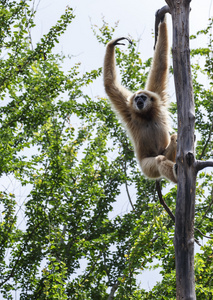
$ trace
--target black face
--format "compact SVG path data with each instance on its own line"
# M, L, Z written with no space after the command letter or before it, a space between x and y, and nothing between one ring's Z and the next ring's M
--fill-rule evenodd
M138 108L139 109L143 109L145 101L147 100L147 96L144 94L143 94L136 96L134 99L135 103Z

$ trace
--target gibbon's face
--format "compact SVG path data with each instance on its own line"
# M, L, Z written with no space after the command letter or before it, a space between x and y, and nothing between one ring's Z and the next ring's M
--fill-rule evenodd
M154 99L152 96L150 96L143 92L137 92L133 97L132 103L133 105L134 110L139 111L147 111L152 107Z

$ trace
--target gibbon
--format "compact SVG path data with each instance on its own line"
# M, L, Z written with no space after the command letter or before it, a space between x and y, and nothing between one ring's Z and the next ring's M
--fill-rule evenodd
M145 90L140 90L134 93L119 84L116 77L115 50L115 45L125 45L119 42L126 39L130 42L129 38L122 37L111 41L107 44L104 62L104 82L105 90L111 101L112 105L126 127L128 133L133 144L137 159L143 172L148 178L155 179L163 177L177 184L177 169L175 164L177 143L177 137L175 133L170 137L169 131L170 127L168 121L168 99L167 90L169 65L168 61L169 51L167 23L164 17L159 26L159 34L152 63L146 84Z

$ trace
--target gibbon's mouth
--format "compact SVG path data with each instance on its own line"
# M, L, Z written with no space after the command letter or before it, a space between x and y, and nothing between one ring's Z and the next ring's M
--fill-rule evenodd
M138 101L136 105L137 105L138 109L143 109L144 105L144 102L142 101Z
M145 101L147 100L147 96L143 94L136 96L134 100L136 105L139 110L140 108L140 110L144 108Z

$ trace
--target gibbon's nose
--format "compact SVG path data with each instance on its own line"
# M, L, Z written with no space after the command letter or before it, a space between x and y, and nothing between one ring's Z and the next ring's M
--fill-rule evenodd
M138 95L140 96L136 96L135 99L136 104L139 109L143 109L144 105L145 100L146 102L147 96L145 95Z

